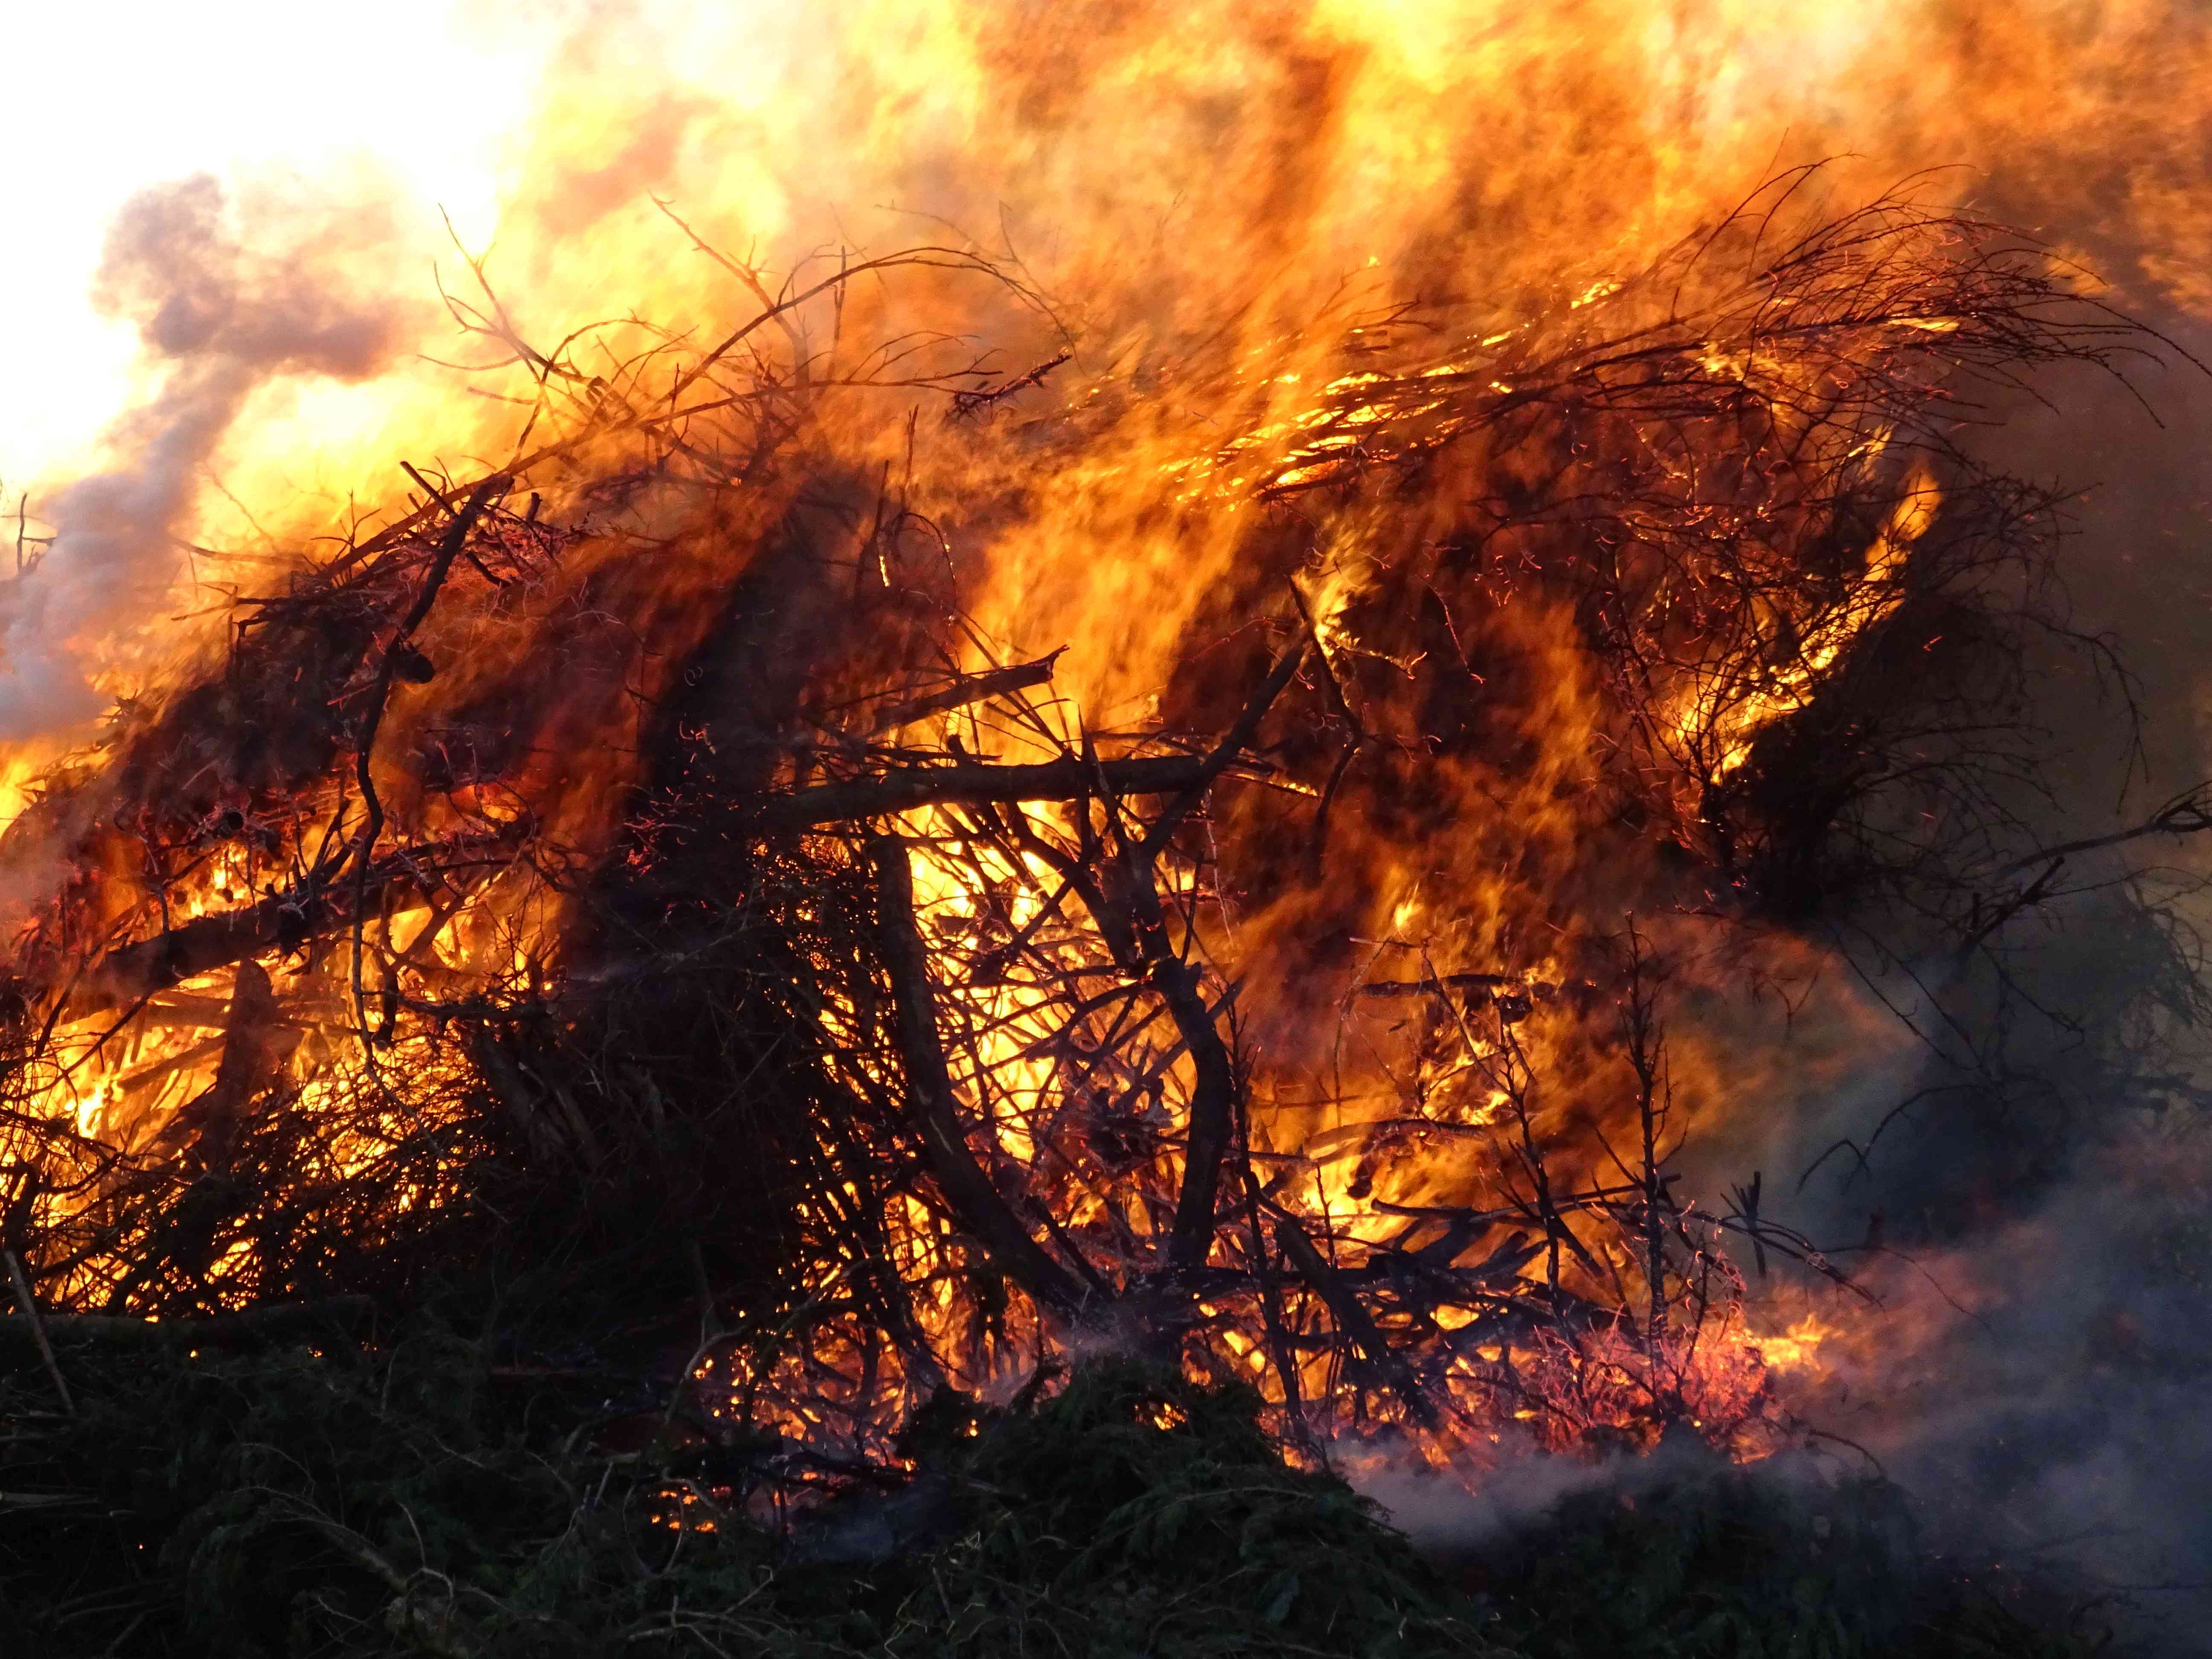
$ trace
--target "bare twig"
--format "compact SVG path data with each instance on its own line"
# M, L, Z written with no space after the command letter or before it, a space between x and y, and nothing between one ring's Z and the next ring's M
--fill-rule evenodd
M4 1253L19 1315L27 1328L36 1345L43 1364L66 1412L73 1417L77 1410L58 1364L21 1258L13 1248L7 1249Z

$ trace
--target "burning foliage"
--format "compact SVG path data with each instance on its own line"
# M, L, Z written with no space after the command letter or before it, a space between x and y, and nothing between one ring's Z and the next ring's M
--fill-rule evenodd
M465 479L428 476L387 525L301 556L284 591L234 595L228 647L118 710L97 744L46 772L0 848L17 905L7 1006L5 1243L57 1391L82 1342L463 1298L509 1373L574 1383L565 1420L605 1446L610 1402L666 1372L647 1433L696 1457L701 1512L757 1517L901 1479L931 1412L1036 1392L1072 1357L1127 1352L1161 1369L1183 1414L1251 1397L1299 1462L1352 1435L1473 1469L1523 1445L1595 1454L1686 1435L1753 1457L1792 1437L1745 1312L1741 1252L1854 1289L1843 1258L1777 1220L1756 1176L1716 1206L1674 1170L1694 1114L1726 1111L1723 1055L1669 1008L1808 970L1815 926L1847 911L1903 948L1996 949L2006 922L2058 891L2063 853L2025 840L2024 652L2068 630L2047 576L2058 496L1991 471L1960 434L2054 362L2118 370L2147 340L2004 230L1899 196L1835 214L1794 175L1651 264L1546 293L1351 307L1249 352L1180 338L1101 370L1012 268L930 247L796 276L746 322L711 347L625 324L544 350L519 334L486 281L454 313L531 386L514 453ZM463 1652L460 1568L422 1612L419 1573L329 1514L276 1497L206 1534L218 1555L275 1516L366 1570L419 1647ZM1413 1617L1391 1565L1373 1603L1325 1611L1261 1548L1239 1571L1277 1622ZM1077 1573L1112 1586L1175 1537L1165 1520L1096 1517ZM1345 1498L1268 1463L1303 1528L1390 1553ZM1202 1532L1218 1471L1193 1465L1139 1484ZM507 1479L562 1510L575 1469L514 1454ZM959 1548L1030 1550L1029 1498ZM1003 372L931 323L956 309L1020 366ZM1089 561L1041 582L1028 561L1074 537ZM2142 833L2201 828L2191 799ZM976 1452L982 1486L1028 1478Z

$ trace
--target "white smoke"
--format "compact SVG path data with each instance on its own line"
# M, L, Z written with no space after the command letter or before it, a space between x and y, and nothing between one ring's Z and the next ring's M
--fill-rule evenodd
M398 336L399 308L369 283L351 293L325 248L295 229L290 251L270 253L266 228L243 237L222 185L209 175L147 189L127 203L112 225L95 289L96 301L110 314L137 321L148 358L164 370L157 392L117 422L108 438L118 465L58 489L43 509L56 534L36 569L0 591L0 743L66 729L100 713L102 699L91 681L99 643L143 617L170 592L181 568L176 535L191 514L207 466L251 395L275 376L308 374L352 380L374 374L388 358ZM353 209L351 246L362 249L360 213Z

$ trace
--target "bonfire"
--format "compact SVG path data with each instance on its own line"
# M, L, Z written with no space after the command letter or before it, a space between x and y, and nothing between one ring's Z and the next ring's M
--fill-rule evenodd
M1808 1442L1776 1369L1853 1311L1881 1240L1808 1237L1763 1170L1692 1191L1682 1155L1747 1103L1706 1008L1802 984L1845 908L1895 951L1994 951L2011 920L2064 890L2066 849L2037 846L2018 806L2039 763L2021 714L2029 645L2080 649L2048 577L2063 497L1992 468L1972 434L2047 364L2122 371L2154 343L2026 240L1910 191L1838 210L1792 174L1644 264L1481 298L1354 294L1252 351L1170 335L1108 361L1012 265L954 245L766 271L693 235L759 300L720 339L618 324L555 343L520 333L483 267L447 301L489 373L528 379L513 451L493 464L410 468L398 503L221 591L225 634L112 712L96 740L23 775L10 828L0 1203L30 1436L67 1434L74 1380L155 1346L213 1357L282 1342L375 1353L416 1310L444 1307L493 1357L489 1387L556 1401L574 1446L623 1458L623 1512L668 1540L799 1518L903 1486L934 1424L981 1425L1052 1396L1104 1356L1139 1367L1162 1431L1231 1389L1299 1468L1378 1457L1465 1479L1534 1449L1581 1456L1699 1443L1743 1461ZM352 1553L427 1650L466 1651L465 1613L329 1516L294 1518ZM1779 1277L1826 1290L1793 1337L1760 1323L1753 1292ZM2191 795L2131 833L2186 834L2209 821Z

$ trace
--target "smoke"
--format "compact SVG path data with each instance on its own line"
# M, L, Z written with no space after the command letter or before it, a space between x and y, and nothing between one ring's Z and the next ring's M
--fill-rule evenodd
M1811 1306L1835 1334L1817 1351L1811 1371L1784 1376L1783 1397L1808 1425L1863 1447L1923 1506L1929 1535L1952 1553L2044 1568L2112 1591L2121 1615L2163 1651L2201 1651L2212 1609L2212 1431L2202 1407L2212 1363L2212 1133L2203 1112L2203 1035L2160 1002L2153 915L2119 888L2039 917L2007 964L2018 983L2002 994L1990 969L1925 960L1878 981L1932 1040L1879 1055L1834 1089L1731 1126L1700 1152L1687 1185L1708 1194L1763 1171L1766 1215L1817 1238L1880 1305L1819 1290ZM1768 1285L1782 1324L1799 1315L1801 1288Z
M1354 1489L1379 1505L1392 1524L1425 1553L1444 1559L1482 1553L1530 1533L1566 1499L1607 1488L1630 1490L1677 1471L1685 1461L1711 1455L1692 1452L1678 1441L1671 1441L1650 1457L1620 1453L1585 1461L1532 1452L1503 1461L1473 1489L1408 1460L1391 1457L1385 1448L1346 1447L1333 1449L1332 1466Z
M276 376L311 374L360 380L385 366L399 337L404 309L371 280L380 219L374 206L349 202L342 223L328 214L306 215L276 192L257 192L239 211L216 178L202 175L147 190L128 201L112 223L96 283L94 300L107 314L137 323L148 362L161 373L157 390L113 424L106 445L118 464L60 488L44 507L56 533L35 568L0 593L0 742L16 742L65 729L97 714L106 700L90 672L96 650L113 646L152 617L181 570L178 537L190 519L208 466L252 396Z
M2027 1212L1868 1275L1887 1304L1855 1351L1832 1358L1820 1386L1803 1403L1819 1425L1860 1443L1923 1504L1939 1537L2010 1561L2062 1565L2107 1589L2168 1644L2197 1651L2212 1599L2205 1564L2212 1561L2212 1432L2201 1403L2212 1376L2212 1136L2199 1121L2138 1124L2112 1145L2081 1158Z

